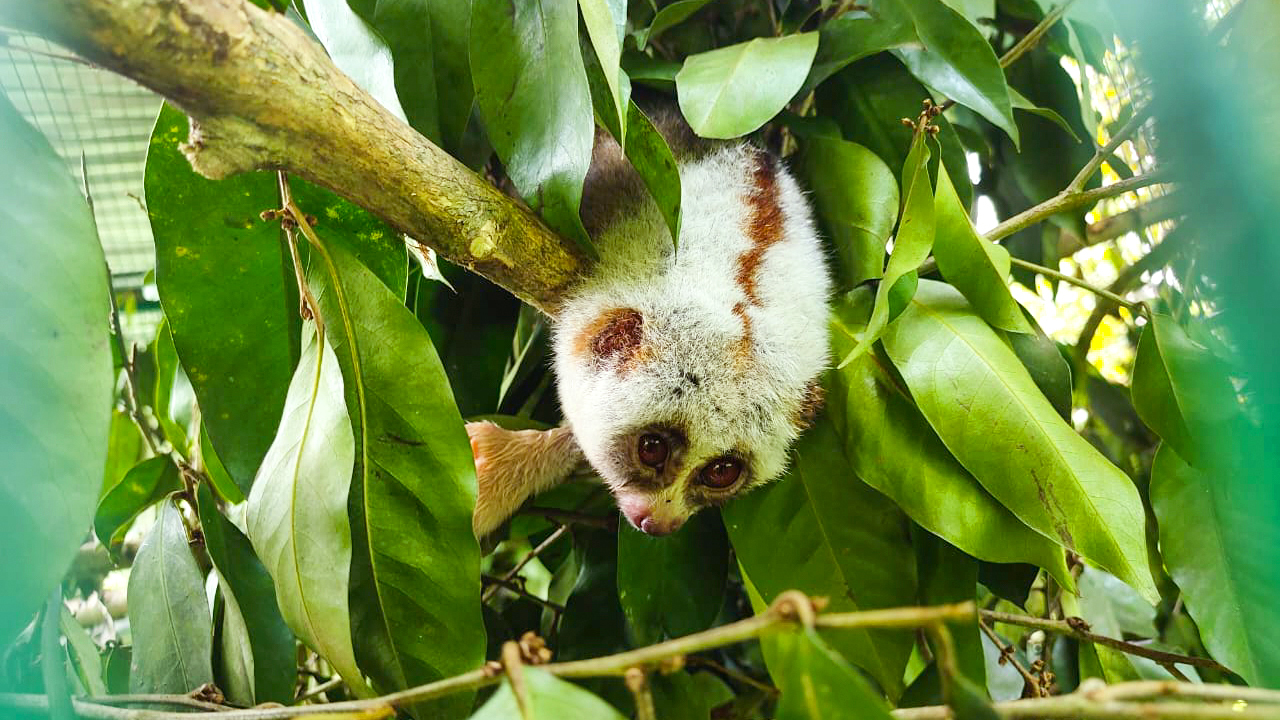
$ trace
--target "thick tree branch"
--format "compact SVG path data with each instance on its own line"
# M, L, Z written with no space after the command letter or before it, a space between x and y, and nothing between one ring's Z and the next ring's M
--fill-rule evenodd
M41 34L66 46L96 64L126 76L166 97L193 119L186 152L197 172L214 179L257 169L284 169L331 189L375 213L398 230L436 249L442 256L478 272L544 311L554 312L558 300L586 267L582 255L521 206L396 118L335 67L321 47L284 15L265 11L244 0L42 0L38 2L0 3L0 23Z

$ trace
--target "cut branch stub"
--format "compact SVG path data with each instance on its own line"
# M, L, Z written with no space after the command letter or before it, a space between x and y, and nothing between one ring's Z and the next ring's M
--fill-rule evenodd
M267 12L244 0L44 0L0 5L0 22L44 35L96 63L128 77L168 98L193 119L187 154L197 172L214 179L254 169L284 169L335 191L382 217L395 228L437 250L443 256L477 272L552 315L565 292L586 269L586 259L569 243L552 232L528 209L502 193L391 114L338 69L320 46L284 15Z

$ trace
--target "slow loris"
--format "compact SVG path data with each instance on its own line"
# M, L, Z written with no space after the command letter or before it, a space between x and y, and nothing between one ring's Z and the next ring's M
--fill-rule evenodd
M553 319L554 362L565 425L546 431L507 431L491 423L468 423L479 483L473 526L478 537L492 532L530 496L562 482L585 459L610 488L624 517L635 527L653 536L673 533L700 508L722 504L742 492L775 479L786 467L789 448L821 402L818 376L828 361L827 321L830 286L822 247L802 190L772 154L746 143L709 143L695 139L672 112L658 122L676 154L682 187L683 219L676 248L658 208L612 138L599 132L583 197L584 221L602 259L569 295Z

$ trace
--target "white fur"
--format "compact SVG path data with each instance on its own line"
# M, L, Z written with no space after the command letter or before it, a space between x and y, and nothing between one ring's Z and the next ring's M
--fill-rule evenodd
M732 308L749 300L735 279L740 256L752 246L747 230L758 150L745 145L723 147L681 164L683 218L678 251L674 251L661 215L652 201L643 201L595 238L602 259L596 270L562 307L553 330L559 395L565 415L587 460L618 490L616 479L610 477L612 439L650 424L670 422L689 428L686 466L695 467L732 450L750 458L751 475L744 484L750 487L773 479L786 468L788 447L797 436L796 417L807 389L828 363L828 298L830 287L822 248L801 189L779 163L777 188L784 219L783 239L769 247L756 274L759 305L748 307L754 342L746 362L734 362L744 325ZM574 352L575 341L604 311L630 307L643 314L644 359L626 372L584 360ZM688 387L687 372L702 380L697 388ZM673 397L673 388L683 384L684 392ZM673 501L679 490L661 496Z

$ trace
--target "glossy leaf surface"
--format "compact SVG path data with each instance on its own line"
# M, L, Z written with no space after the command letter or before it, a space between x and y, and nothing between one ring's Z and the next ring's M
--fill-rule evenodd
M99 501L94 519L95 534L103 545L113 549L124 541L123 534L137 515L147 507L157 502L172 492L180 489L180 477L176 466L169 456L156 456L143 461L128 471L122 480Z
M469 51L477 102L490 140L520 195L555 229L586 247L591 247L578 214L583 184L590 161L594 130L589 89L578 42L576 4L550 0L473 0Z
M772 639L778 661L776 668L771 668L781 691L777 713L777 720L888 720L890 716L882 701L859 674L813 630L809 629L784 633Z
M984 487L1030 527L1108 569L1151 599L1157 595L1148 568L1142 505L1133 482L1066 424L1040 392L1008 346L970 308L957 291L940 283L923 280L913 302L884 336L884 344L920 408L947 447Z
M739 137L757 129L779 112L800 88L808 73L818 46L818 35L813 32L776 38L760 38L688 57L676 78L680 109L695 133L706 138L725 139ZM765 82L760 81L763 76L770 78Z
M618 533L618 597L638 644L645 645L707 629L713 623L723 604L729 559L728 541L718 512L705 511L692 516L680 530L671 536L659 538L650 537L624 523L620 525Z
M166 104L159 116L150 141L145 178L146 197L156 248L156 283L173 343L201 407L202 423L225 468L242 492L247 494L279 421L297 353L298 314L292 267L278 226L260 220L259 213L280 203L274 173L246 173L213 182L195 173L178 147L187 140L188 120L182 113Z
M213 680L211 661L211 619L204 588L204 578L191 551L186 526L178 509L171 500L160 503L155 522L140 546L129 577L129 616L133 645L130 691L136 693L185 694Z
M103 480L114 378L108 330L109 304L106 268L94 221L80 189L48 141L22 119L6 98L0 98L0 154L14 171L0 175L0 247L5 255L0 271L0 399L0 528L0 552L8 569L0 586L0 644L7 644L41 606L75 554L89 525Z
M509 682L505 681L489 700L472 716L472 720L512 720L520 717L529 720L558 720L570 718L578 718L594 720L624 720L623 716L604 700L577 686L534 667L524 667L523 672L527 690L528 713L523 712Z
M290 386L281 423L248 499L247 528L253 547L274 581L276 597L283 618L295 635L328 661L356 693L368 693L352 647L347 568L351 558L351 533L346 506L355 452L351 426L343 396L343 378L329 341L311 334Z

